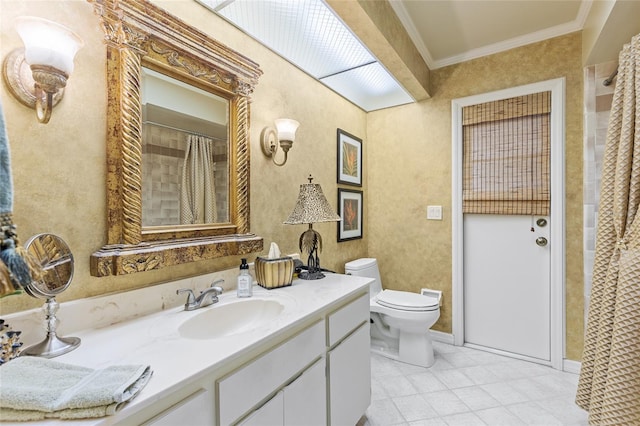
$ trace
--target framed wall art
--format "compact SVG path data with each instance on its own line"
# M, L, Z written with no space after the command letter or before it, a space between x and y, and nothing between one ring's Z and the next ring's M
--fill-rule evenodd
M339 215L342 219L338 224L338 242L362 238L363 234L363 192L358 190L353 190L338 188L338 197Z
M341 129L337 129L337 183L357 186L362 186L362 174L363 170L362 163L362 140L346 132Z

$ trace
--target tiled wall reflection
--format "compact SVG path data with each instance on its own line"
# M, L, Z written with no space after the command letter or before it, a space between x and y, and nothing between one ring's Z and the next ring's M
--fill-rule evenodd
M589 295L591 289L595 251L596 229L603 159L609 117L616 78L608 87L602 83L614 72L617 66L617 62L613 61L588 67L584 71L585 102L584 117L584 246L585 307L588 307Z
M180 223L180 195L187 136L183 132L152 126L145 126L144 133L145 142L142 155L143 185L143 199L142 220L143 226L151 226L174 225ZM226 143L222 141L214 141L214 158L222 160L215 163L214 169L216 192L217 214L219 222L228 222L228 167Z

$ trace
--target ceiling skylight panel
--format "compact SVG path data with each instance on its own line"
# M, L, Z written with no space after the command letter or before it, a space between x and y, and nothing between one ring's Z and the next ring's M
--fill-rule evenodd
M321 77L376 61L370 53L321 0L314 0L314 13L308 23L308 29L305 34L310 46L316 49L316 53L310 50L303 53L310 56L319 54L323 58L328 59L335 63L334 70L318 74L317 77Z
M347 71L325 78L319 79L323 83L352 102L359 106L366 111L371 111L409 103L414 101L392 76L377 62L372 64Z
M308 73L317 78L329 75L369 63L375 60L369 52L329 9L322 0L236 0L230 3L218 2L217 12L256 39ZM210 0L204 3L214 8L216 0Z
M326 4L324 0L194 0L203 4L253 38L364 110L370 111L413 102L412 98L333 12Z

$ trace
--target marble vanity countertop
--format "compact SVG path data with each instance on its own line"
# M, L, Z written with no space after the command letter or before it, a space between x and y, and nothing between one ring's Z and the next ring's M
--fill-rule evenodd
M137 318L102 327L81 330L72 334L82 340L81 345L73 351L55 358L56 361L93 368L103 368L110 365L139 364L152 366L153 374L151 380L136 398L122 408L116 415L95 419L68 421L53 420L25 423L32 425L52 425L71 424L84 425L111 424L145 408L190 382L205 374L221 371L236 360L246 357L275 338L284 337L295 332L300 325L311 320L321 312L341 304L343 300L363 291L370 279L337 274L327 274L325 279L310 281L294 280L292 286L269 290L254 285L253 299L269 299L279 301L285 307L279 315L245 332L209 339L195 339L182 337L178 329L185 321L204 312L238 301L235 291L227 291L221 295L219 303L193 311L184 311L183 305ZM105 300L93 299L93 304L109 303L106 295Z

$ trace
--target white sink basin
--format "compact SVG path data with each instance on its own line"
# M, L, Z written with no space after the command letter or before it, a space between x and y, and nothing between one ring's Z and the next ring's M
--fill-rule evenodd
M268 321L278 316L284 310L284 305L275 300L253 299L243 299L220 305L214 305L203 309L203 311L181 324L178 329L179 334L184 338L197 339L212 339L244 333L253 330L258 327L266 325Z

